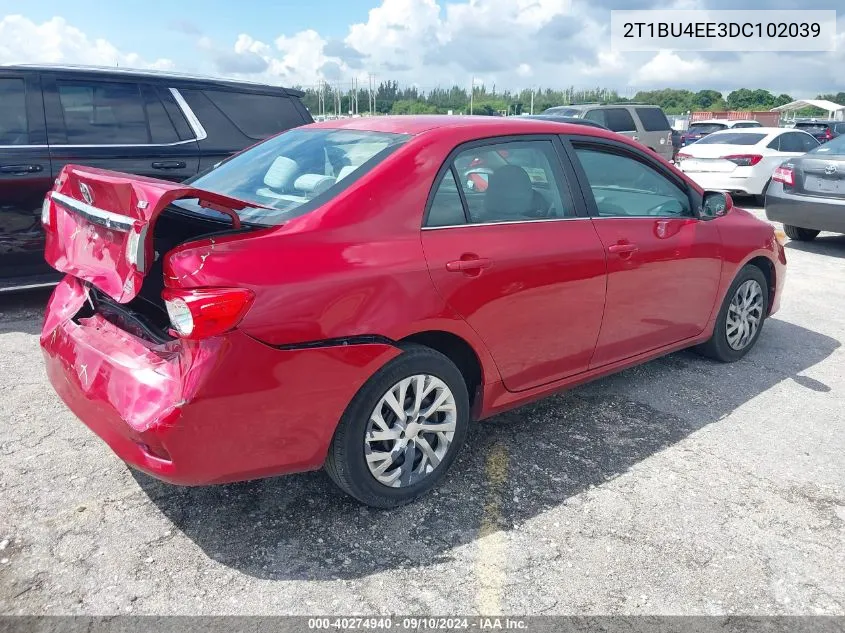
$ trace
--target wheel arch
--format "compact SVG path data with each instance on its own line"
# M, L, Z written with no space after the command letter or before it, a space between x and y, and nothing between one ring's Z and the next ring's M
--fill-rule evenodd
M776 292L778 282L776 269L774 264L770 258L764 255L758 255L751 258L742 265L739 270L749 265L757 267L763 274L766 279L768 288L767 317L771 312Z

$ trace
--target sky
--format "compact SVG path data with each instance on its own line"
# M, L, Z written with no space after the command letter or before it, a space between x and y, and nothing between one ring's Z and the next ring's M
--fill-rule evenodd
M18 2L0 0L0 63L74 63L161 69L250 79L280 85L314 86L324 80L347 89L355 78L364 87L372 74L376 81L392 79L424 89L474 83L502 89L546 88L609 88L628 96L640 90L670 87L727 91L741 87L762 88L798 98L845 90L845 0L555 0L322 0L318 2L279 0L148 0L122 3L93 0ZM661 9L802 9L838 9L837 51L819 53L644 52L624 53L611 49L609 35L610 9Z

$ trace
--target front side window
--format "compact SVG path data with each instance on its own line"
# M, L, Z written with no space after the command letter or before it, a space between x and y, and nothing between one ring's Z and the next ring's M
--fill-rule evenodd
M780 145L779 150L783 152L794 153L804 153L817 146L819 142L809 135L804 133L789 132L780 136ZM809 145L808 141L812 141L813 145Z
M128 83L60 81L57 84L68 144L75 145L146 144L150 142L143 101L138 84Z
M467 207L462 215L472 223L513 222L570 217L574 215L574 206L551 141L519 141L485 145L464 150L458 154L449 166L449 171L456 175ZM463 202L450 193L454 178L444 177L433 199L427 226L443 225L445 218L459 219L457 202Z
M26 145L28 141L28 129L25 96L25 85L23 79L11 78L0 78L0 145Z
M585 146L576 148L576 155L586 174L600 217L673 217L692 216L691 205L686 192L668 178L650 166L630 156Z
M318 204L326 201L346 188L353 175L372 168L408 139L408 135L337 129L294 129L259 144L186 182L194 187L218 193L256 205L238 212L244 222L262 225L275 225L308 212ZM221 214L201 207L193 201L184 200L176 203L182 209L211 217L226 217Z

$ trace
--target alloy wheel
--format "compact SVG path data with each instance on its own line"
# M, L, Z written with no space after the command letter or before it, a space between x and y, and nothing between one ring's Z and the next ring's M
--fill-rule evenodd
M370 417L364 439L364 450L367 464L372 475L381 484L392 487L404 487L416 484L437 469L450 449L455 433L457 418L457 407L455 398L447 384L441 379L429 374L418 374L403 379L395 384L381 397Z
M726 320L726 333L727 341L731 348L738 351L744 349L753 339L762 322L763 314L763 293L761 285L755 279L749 279L740 285L735 292L728 309Z

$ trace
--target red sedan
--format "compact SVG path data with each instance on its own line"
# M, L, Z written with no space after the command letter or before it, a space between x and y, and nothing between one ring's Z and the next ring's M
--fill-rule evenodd
M380 117L326 122L289 131L251 148L183 185L76 166L65 167L43 206L47 261L66 275L49 302L41 340L51 383L72 411L130 465L171 483L195 485L250 479L324 467L342 489L366 504L390 508L419 496L441 481L464 441L470 423L558 391L690 346L720 361L738 361L756 344L765 319L778 308L785 272L785 255L772 227L733 205L728 195L703 191L680 171L636 143L603 130L539 120L461 117ZM480 161L488 171L480 188L473 176Z

